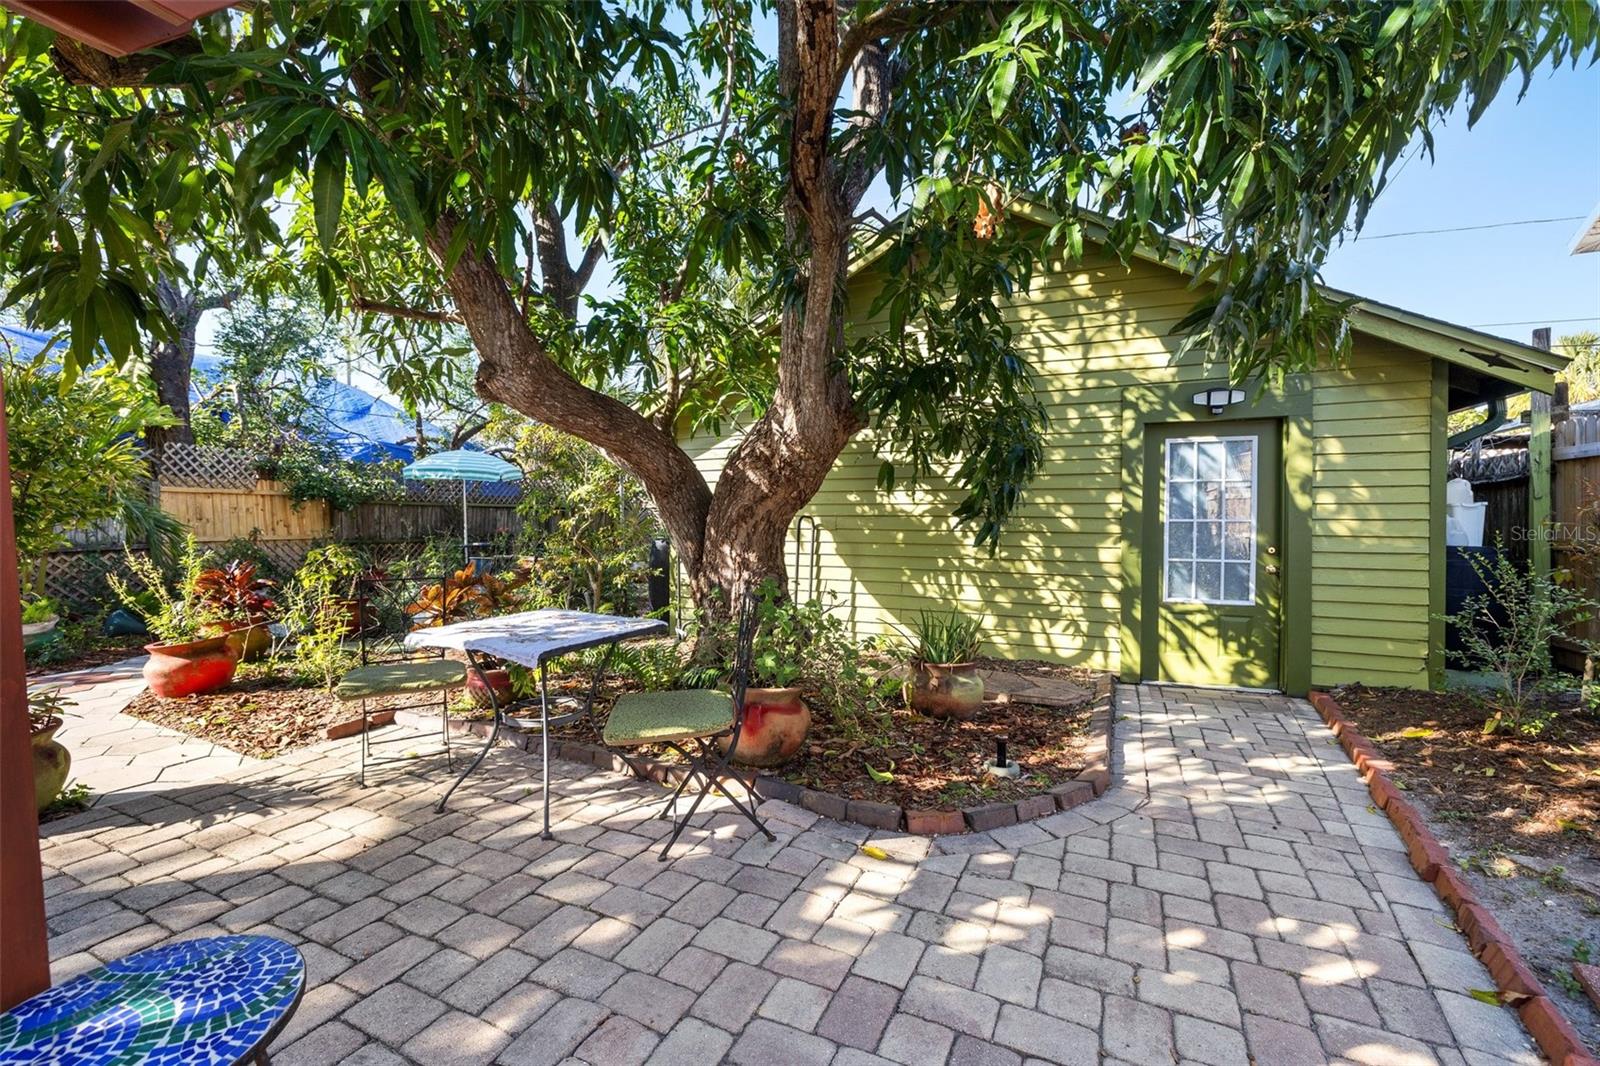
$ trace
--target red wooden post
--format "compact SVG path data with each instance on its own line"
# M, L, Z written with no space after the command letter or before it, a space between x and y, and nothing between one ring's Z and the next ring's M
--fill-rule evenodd
M50 980L30 734L26 714L26 678L21 632L21 612L3 388L0 382L0 945L0 1009L7 1009L50 986Z

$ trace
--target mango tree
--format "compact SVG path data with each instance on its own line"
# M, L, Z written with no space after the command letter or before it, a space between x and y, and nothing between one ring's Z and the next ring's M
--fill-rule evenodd
M1185 256L1200 281L1184 338L1242 379L1306 369L1345 351L1344 310L1313 285L1331 245L1358 228L1401 154L1459 108L1474 122L1510 79L1525 89L1539 67L1596 58L1596 16L1591 4L1377 4L1345 0L1138 4L1109 1L776 0L776 46L762 48L743 0L518 3L275 1L212 19L164 53L93 63L12 14L0 26L0 202L4 266L18 278L8 296L42 326L70 328L73 357L86 363L102 344L119 359L175 327L155 296L159 279L272 253L316 279L325 303L371 315L375 332L464 324L479 352L478 392L599 447L648 488L700 600L783 573L784 532L852 437L873 426L887 484L941 470L960 490L955 517L992 546L1042 462L1044 416L1000 304L1028 281L1042 255L1079 256L1091 210L1111 217L1107 241L1125 255L1141 244ZM887 331L846 332L841 294L862 234L885 243L889 281L877 304ZM749 423L713 490L678 443L680 429L725 419L742 403ZM1060 218L1042 237L1006 223L1006 205L1026 195ZM905 210L892 221L862 207L875 182ZM609 260L613 285L588 292L600 262ZM197 252L170 253L173 234Z

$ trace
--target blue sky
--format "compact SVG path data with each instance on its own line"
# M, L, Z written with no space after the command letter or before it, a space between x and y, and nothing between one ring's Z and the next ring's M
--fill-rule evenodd
M1502 94L1470 132L1462 118L1437 131L1435 161L1422 154L1408 161L1371 211L1362 238L1334 250L1324 277L1333 286L1411 310L1522 341L1528 341L1533 322L1550 325L1556 337L1583 329L1600 330L1600 254L1569 255L1569 248L1582 221L1377 239L1382 234L1572 216L1587 219L1600 203L1600 67L1561 70L1536 79L1519 105L1513 91Z

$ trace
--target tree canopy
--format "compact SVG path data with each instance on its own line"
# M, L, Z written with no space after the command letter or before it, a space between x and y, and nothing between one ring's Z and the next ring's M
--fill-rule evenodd
M782 572L782 535L851 436L877 422L886 478L950 471L963 494L956 515L992 545L1042 462L1043 415L999 304L1029 280L1043 256L1078 256L1092 219L1110 219L1103 239L1125 256L1141 244L1183 258L1198 279L1185 341L1240 379L1306 369L1345 351L1344 308L1314 284L1330 247L1360 225L1402 151L1460 108L1473 123L1509 80L1525 91L1541 66L1594 60L1598 19L1591 4L1252 2L777 0L777 47L762 48L744 0L370 3L276 0L205 21L191 38L129 66L125 85L88 85L43 29L9 14L1 21L0 208L7 222L0 252L18 280L7 296L44 328L68 327L78 362L103 346L120 360L169 328L152 294L158 276L190 277L259 257L313 278L327 309L353 308L401 364L408 333L464 325L480 355L478 392L602 448L647 487L700 594ZM887 242L886 332L846 331L841 305L848 264L864 236ZM714 493L675 441L680 427L725 418L738 404L751 420ZM1025 196L1060 219L1043 236L1007 222L1007 205ZM877 182L906 210L892 221L861 210L867 190ZM585 293L603 257L616 278L608 293Z

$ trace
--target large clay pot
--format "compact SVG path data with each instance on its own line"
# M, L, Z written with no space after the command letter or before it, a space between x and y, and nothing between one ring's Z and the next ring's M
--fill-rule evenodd
M53 738L63 723L58 717L53 722L31 734L37 809L42 812L60 793L70 772L71 756L67 749Z
M359 635L364 631L377 625L377 614L373 603L357 598L338 598L333 601L338 610L346 616L345 635L353 637Z
M509 669L497 668L484 671L482 677L477 669L467 669L465 687L473 700L478 706L489 709L492 705L489 692L492 688L494 701L503 709L510 701L514 693ZM487 677L487 687L483 677Z
M733 761L749 766L766 768L779 766L791 759L803 745L811 723L811 711L801 698L799 688L748 688L745 695L745 719L733 756ZM727 737L718 742L725 753L728 749Z
M142 670L146 683L156 695L171 698L206 693L227 685L233 677L237 662L227 636L218 636L190 642L171 644L151 644L144 646L149 657Z
M920 663L913 666L910 679L903 685L903 694L909 706L920 713L932 717L968 720L974 717L983 701L984 685L975 663L945 664Z

